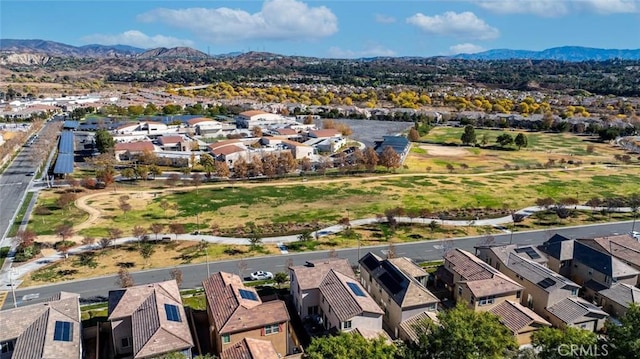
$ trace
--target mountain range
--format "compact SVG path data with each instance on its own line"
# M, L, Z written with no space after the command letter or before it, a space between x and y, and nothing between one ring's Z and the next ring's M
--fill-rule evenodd
M44 40L30 40L0 39L0 52L14 54L36 54L57 57L119 58L128 57L144 59L163 58L189 58L202 59L211 57L205 53L188 47L145 49L124 45L100 45L96 44L80 46L74 46L57 42ZM602 61L614 59L635 60L640 60L640 49L606 49L571 46L563 46L539 51L498 49L472 54L460 54L448 57L453 59L476 60L507 60L512 59L551 60L575 62L586 61ZM215 55L212 57L233 57L243 54L238 52L221 55Z

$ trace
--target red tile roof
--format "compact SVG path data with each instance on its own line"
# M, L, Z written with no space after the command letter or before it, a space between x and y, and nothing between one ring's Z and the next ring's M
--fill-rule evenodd
M197 117L199 118L194 118L187 121L188 125L193 126L199 123L209 121L215 121L211 119L203 117Z
M136 141L138 142L116 143L114 149L117 152L122 151L139 152L150 151L154 151L155 147L150 141Z
M184 138L181 136L160 136L158 139L159 143L163 145L180 143L184 141Z
M269 112L267 112L259 110L252 110L248 111L245 111L239 114L242 116L250 117L252 116L265 114L269 114Z
M282 128L277 130L278 134L283 135L295 135L299 133L295 130L291 128Z
M335 129L320 129L322 130L317 130L311 131L309 132L312 137L320 138L324 138L340 136L341 132Z
M227 146L219 147L210 151L216 156L221 155L228 155L234 153L241 152L245 151L245 149L235 145L229 145Z
M243 340L234 344L222 352L220 356L221 359L278 359L280 358L272 343L273 342L249 338L244 338Z

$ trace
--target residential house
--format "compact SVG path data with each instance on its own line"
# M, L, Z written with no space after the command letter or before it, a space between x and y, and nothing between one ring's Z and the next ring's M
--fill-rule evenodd
M550 327L552 324L534 312L530 309L523 306L517 302L506 300L488 310L489 312L498 316L500 320L514 335L519 346L531 344L531 335L536 331L544 327Z
M203 118L194 118L187 121L187 123L193 130L196 135L207 137L221 137L236 132L236 126L232 124L225 123L211 119L207 118Z
M567 272L570 278L579 284L585 286L587 296L591 297L597 292L610 287L615 283L624 283L632 285L636 285L638 282L639 271L605 251L598 250L599 245L594 248L588 245L589 242L582 242L562 237L552 241L551 239L543 244L540 249L549 256L549 262L561 263L562 269ZM567 248L571 248L572 250L570 257L567 252Z
M240 341L230 346L220 354L220 359L281 359L271 341L249 338L245 338Z
M271 126L282 125L291 123L295 123L295 121L282 116L278 114L257 110L251 110L240 113L235 119L236 121L236 125L240 128L246 128L250 130L256 127L261 127L259 128L265 129Z
M290 266L290 291L293 299L293 303L300 317L304 319L309 316L321 317L320 321L326 330L347 331L356 330L365 337L376 337L380 335L386 335L382 329L382 319L384 312L359 283L347 259L329 258L324 260L310 261L304 266Z
M0 311L0 359L18 358L33 359L47 358L56 359L83 358L81 338L81 320L79 304L79 294L61 292L44 302Z
M128 123L120 126L114 131L119 134L134 134L138 133L155 134L160 134L168 131L168 126L163 123L155 121L143 121L136 123Z
M317 130L312 130L308 132L308 136L309 138L320 139L325 139L337 137L342 137L342 133L339 131L335 129L321 129Z
M418 342L421 334L423 334L419 328L424 328L426 323L431 322L438 324L439 322L436 312L424 311L409 318L401 322L399 326L398 339L405 341Z
M192 141L182 136L178 135L164 135L158 137L157 140L160 147L163 151L179 151L183 152L191 150L191 145Z
M114 153L117 161L121 161L130 160L136 156L140 155L146 152L155 152L155 147L151 141L136 141L138 142L116 143L114 147Z
M350 264L347 259L339 258L327 258L325 259L308 261L305 265L289 267L290 288L290 292L294 306L299 317L303 319L308 316L320 314L320 293L319 288L320 284L331 268L355 280L356 277Z
M625 235L620 235L604 237L600 237L591 239L579 239L576 241L587 245L601 252L607 253L618 259L637 270L640 270L640 242L632 237L633 236L627 234Z
M383 319L384 327L391 336L395 338L399 337L400 323L425 311L436 312L440 300L424 287L428 275L423 269L416 265L409 258L401 258L383 259L370 252L360 259L360 280L362 285L385 312Z
M217 356L225 352L247 338L270 342L279 356L283 357L294 352L296 344L291 342L290 335L290 319L284 302L280 300L263 302L254 288L245 286L241 278L237 275L224 272L217 272L202 282L206 297L211 345ZM226 353L233 353L233 349Z
M493 267L484 262L472 254L461 249L455 248L447 252L444 257L445 261L444 265L439 267L436 272L436 281L445 285L452 293L454 300L466 302L471 309L478 311L485 311L506 300L519 301L522 293L523 287Z
M601 309L578 297L580 286L567 278L562 276L541 264L529 259L540 254L528 245L529 250L517 252L515 247L508 255L505 261L501 261L496 264L500 266L502 272L525 288L518 301L544 318L556 327L573 326L595 331L600 330L603 326L607 316ZM494 247L489 250L494 253L502 250Z
M620 317L624 316L629 308L633 304L640 305L640 289L634 286L624 283L617 283L612 286L598 292L594 297L596 303L602 307L604 311L615 317Z
M191 358L191 350L194 344L188 322L188 318L184 309L178 286L175 280L161 282L115 290L109 292L108 312L108 319L111 324L113 347L116 356L129 356L133 358L151 358L173 352L182 352L187 358Z

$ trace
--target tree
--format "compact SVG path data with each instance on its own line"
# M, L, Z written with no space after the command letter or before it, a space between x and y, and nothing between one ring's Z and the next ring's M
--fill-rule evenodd
M181 270L177 268L175 268L170 271L170 275L172 279L176 281L178 287L180 287L183 281L183 274Z
M104 153L111 152L115 146L115 142L112 135L108 131L104 129L100 129L96 131L95 138L95 144L97 149L100 153Z
M240 157L239 159L235 161L233 168L235 177L238 178L246 178L248 173L248 164L244 158Z
M149 166L149 172L153 177L154 179L158 176L162 175L162 171L159 166L158 166L154 164Z
M299 162L301 171L306 172L310 171L313 169L313 165L311 161L308 157L303 157Z
M262 127L256 126L251 130L252 137L261 137L263 136L263 132L261 128Z
M178 235L186 233L186 231L183 224L174 222L169 224L169 230L176 235L176 241L178 236Z
M98 242L99 247L102 249L104 249L108 247L111 244L112 240L106 237L102 237Z
M485 146L490 142L489 137L487 133L483 133L480 142L481 146Z
M63 224L58 226L57 226L55 230L57 236L58 235L65 242L67 238L73 237L74 233L73 227L67 224Z
M177 184L180 179L180 175L176 173L170 173L167 177L165 181L169 187L173 187Z
M465 126L463 134L461 136L461 140L464 145L475 145L477 141L475 130L475 129L472 125L468 125L466 126Z
M111 241L113 241L114 246L115 244L116 239L121 238L123 233L123 232L121 229L113 227L112 227L108 229L108 236Z
M496 141L501 147L505 147L512 144L514 140L513 141L513 137L510 134L504 133L497 137Z
M23 247L28 247L34 244L36 237L37 239L37 235L34 231L26 229L28 230L21 230L16 233L15 237L14 242L18 247L22 246Z
M158 234L162 232L164 228L164 224L158 223L153 223L152 225L151 223L149 230L150 228L151 232L155 234L155 239L158 240Z
M121 201L119 204L120 211L121 209L125 218L126 218L126 213L132 209L132 205L125 201Z
M137 176L134 169L130 167L127 167L121 171L121 176L128 179L132 179Z
M217 166L217 161L211 155L207 154L202 154L200 157L199 163L203 168L205 172L207 177L211 177L211 173L215 171Z
M215 161L214 163L215 173L217 177L224 178L228 178L230 175L230 170L226 162L224 161Z
M312 240L313 238L311 234L311 231L307 230L305 230L297 237L298 241L302 241L303 242Z
M74 193L68 192L63 192L56 200L56 206L61 209L66 210L69 208L72 203L76 200L76 196Z
M371 340L367 339L356 333L349 333L341 332L337 335L324 337L314 337L306 351L308 359L389 359L394 358L396 351L396 347L392 344L387 343L385 339L381 337Z
M375 170L376 167L379 162L379 158L377 153L374 149L373 147L366 147L364 153L364 163L367 170L371 172Z
M610 350L611 358L622 359L640 359L640 305L633 303L629 308L624 316L620 320L620 326L612 322L607 322L606 329L609 339Z
M408 357L435 358L441 359L476 358L504 358L508 352L517 349L517 344L513 335L509 329L501 323L497 316L488 312L475 312L467 307L464 303L458 303L455 308L438 313L439 326L428 320L419 331L423 333L420 337L417 344L408 349Z
M118 272L118 277L115 284L121 287L124 288L132 287L134 284L134 279L126 268L121 268Z
M199 173L193 173L191 176L191 184L196 187L196 192L198 195L198 189L199 187L202 183L202 175Z
M287 273L283 272L276 272L274 276L274 280L278 286L279 290L280 289L282 284L283 284L289 280Z
M417 142L420 138L420 136L416 128L414 127L413 127L409 130L408 137L409 141L413 142Z
M145 265L146 264L148 260L155 252L155 250L152 244L148 242L147 242L143 244L139 247L140 255L141 255L145 261Z
M290 173L296 170L298 166L294 156L290 151L284 151L279 154L278 159L278 174L285 174Z
M401 159L399 154L390 146L386 146L383 150L379 158L380 160L380 164L385 167L388 171L392 168L396 168L400 167L400 163Z
M550 206L552 206L555 202L556 201L552 198L549 197L545 198L540 198L535 201L536 206L543 208L544 210L548 210Z
M96 239L93 237L89 236L86 236L82 239L81 243L84 245L93 245L95 243Z
M248 238L250 245L250 250L254 250L260 247L262 243L262 239L260 231L255 228L251 231L251 232Z
M135 225L132 231L133 236L137 238L138 240L142 240L146 233L146 230L142 227L138 225Z
M569 350L573 345L585 348L597 345L598 340L596 334L590 331L585 330L573 327L567 327L563 329L544 327L532 334L532 346L539 352L538 357L548 359L575 358L588 358L583 356L572 356Z
M527 147L528 145L528 140L526 136L522 133L519 133L515 138L514 142L516 146L517 146L519 150L523 147Z

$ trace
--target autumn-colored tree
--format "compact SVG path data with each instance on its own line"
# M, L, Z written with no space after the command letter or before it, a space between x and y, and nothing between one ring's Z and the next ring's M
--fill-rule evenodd
M248 174L248 170L249 168L248 164L245 159L242 157L235 161L233 168L234 173L236 178L246 178Z
M278 159L278 168L277 172L280 174L285 174L293 172L297 169L297 162L293 155L290 151L284 151L279 154Z
M165 180L167 184L167 186L172 187L173 187L178 183L180 179L180 175L176 173L170 173Z
M155 238L157 241L158 237L158 234L162 232L165 226L163 225L165 224L157 223L152 223L149 228L151 231L151 232L155 234Z
M266 177L270 178L274 177L277 173L278 169L278 159L273 153L269 153L263 157L262 160L262 167L263 173Z
M322 121L322 128L325 129L335 129L337 124L336 123L334 120L328 119L326 119Z
M380 164L385 167L388 171L392 168L394 169L400 167L401 158L399 154L390 146L386 146L383 150L380 156Z
M95 243L96 239L93 237L89 236L85 236L82 240L81 244L82 243L84 245L91 245Z
M299 162L301 171L308 172L306 171L311 171L313 167L311 160L307 157L303 157Z
M132 287L135 284L132 276L126 268L121 268L118 272L118 277L116 283L119 287L124 288Z
M57 236L58 235L65 242L67 238L73 237L74 233L73 227L67 224L62 224L58 226L57 226L55 230Z
M374 171L380 160L378 155L376 151L371 147L367 147L364 152L364 159L365 163L364 164L368 171Z
M257 137L255 138L261 137L263 136L263 132L261 127L257 126L255 126L251 131L252 137Z
M176 281L177 286L180 287L183 281L183 274L181 270L177 268L175 268L170 271L170 275L172 279Z
M186 233L186 231L184 225L181 223L174 222L169 224L169 228L170 232L174 234L176 237L176 241L178 236L178 235Z
M415 127L413 127L409 130L408 137L409 141L413 142L417 142L420 138L420 136L418 132Z
M37 239L37 235L34 231L26 229L28 230L19 230L16 234L14 238L14 243L19 247L28 247L34 244L36 237Z
M230 170L226 162L224 161L215 161L214 163L215 173L217 177L224 178L228 178L230 175Z
M57 198L56 203L56 207L57 205L60 209L67 210L70 206L76 199L76 194L71 192L64 192Z

